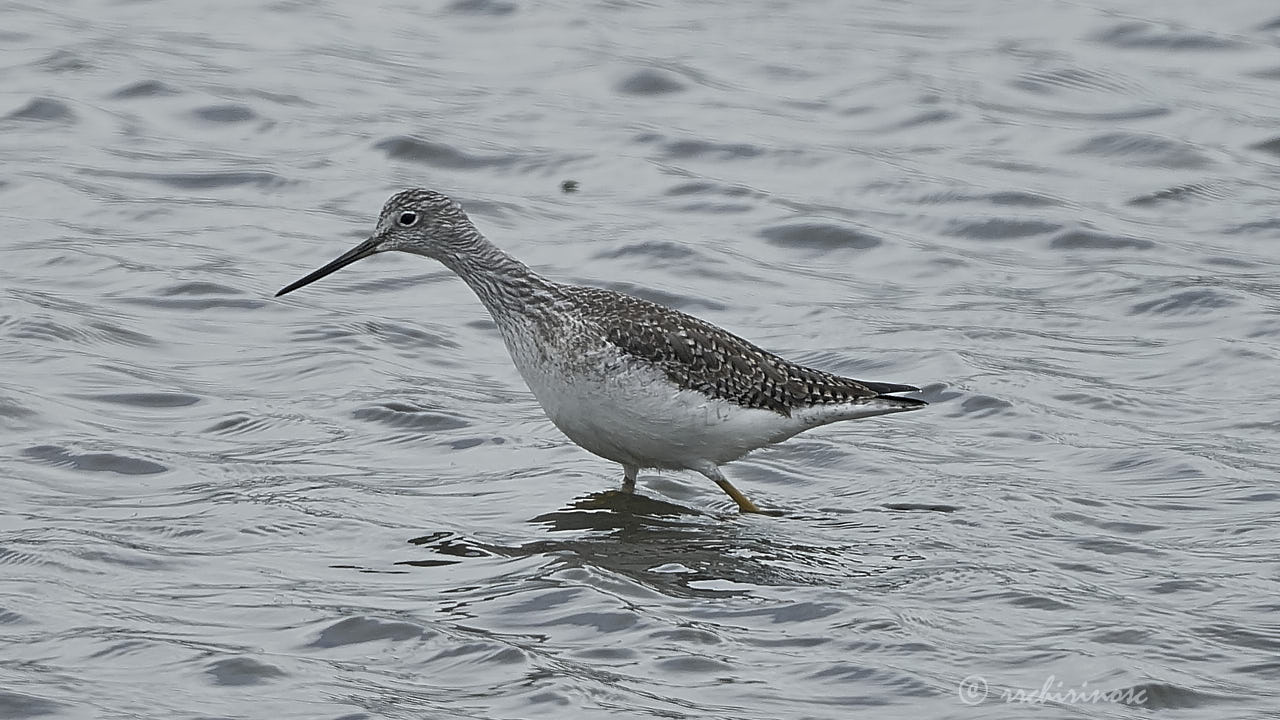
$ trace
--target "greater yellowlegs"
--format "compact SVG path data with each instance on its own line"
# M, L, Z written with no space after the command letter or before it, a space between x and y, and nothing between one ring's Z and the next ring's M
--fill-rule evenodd
M691 469L711 479L747 513L760 510L722 475L718 466L826 423L918 409L925 401L891 394L919 390L911 385L859 381L794 364L722 329L677 310L610 290L558 283L543 277L490 242L477 230L459 204L441 193L413 188L392 196L384 206L372 236L335 260L277 292L277 297L313 282L363 258L386 250L409 252L438 260L464 280L492 315L516 367L551 421L572 441L592 453L623 465L623 491L632 492L640 468Z

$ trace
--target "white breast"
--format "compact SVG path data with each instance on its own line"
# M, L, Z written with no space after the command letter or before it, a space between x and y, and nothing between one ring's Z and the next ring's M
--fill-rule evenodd
M798 409L788 417L770 410L749 408L674 385L661 370L646 361L625 354L604 340L593 341L582 336L545 338L524 324L499 325L516 367L553 423L570 439L588 451L615 462L647 468L696 469L730 462L748 453L823 424L910 409L889 403L835 404Z
M788 418L767 410L751 409L675 386L661 371L642 360L624 355L604 344L570 362L528 362L534 359L514 357L520 372L553 423L573 441L593 453L616 462L643 467L693 469L710 462L717 465L734 460L755 449L780 441L812 426L800 418Z

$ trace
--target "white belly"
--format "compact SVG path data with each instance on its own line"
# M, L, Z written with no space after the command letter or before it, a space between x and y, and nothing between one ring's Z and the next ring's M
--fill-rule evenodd
M827 423L913 409L891 400L844 404L831 404L798 409L788 417L769 410L748 408L695 391L679 389L662 371L642 360L624 354L608 343L586 336L545 336L518 322L498 325L518 370L553 423L576 444L601 457L636 467L701 470L732 461L750 452Z
M555 367L520 368L523 376L552 422L574 442L593 453L619 463L651 468L690 469L732 461L758 448L787 438L812 426L767 410L752 409L709 397L699 392L679 389L658 370L634 358L615 356L596 368L609 370L603 373L578 373Z

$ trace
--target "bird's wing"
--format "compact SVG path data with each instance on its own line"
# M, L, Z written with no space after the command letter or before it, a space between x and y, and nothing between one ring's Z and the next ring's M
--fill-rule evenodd
M654 364L677 386L752 408L768 409L789 416L793 410L819 405L867 402L884 394L918 390L914 386L858 381L792 363L716 326L676 310L616 292L593 288L581 288L583 312L601 329L608 341L625 353Z

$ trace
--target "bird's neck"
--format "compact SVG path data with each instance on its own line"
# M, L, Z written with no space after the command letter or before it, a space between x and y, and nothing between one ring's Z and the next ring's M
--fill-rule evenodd
M476 230L471 229L458 242L454 243L437 258L447 267L458 275L475 293L499 324L513 315L529 314L548 304L551 300L549 292L552 283L539 275L527 266L490 242Z

